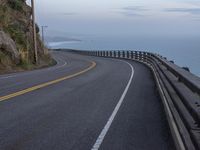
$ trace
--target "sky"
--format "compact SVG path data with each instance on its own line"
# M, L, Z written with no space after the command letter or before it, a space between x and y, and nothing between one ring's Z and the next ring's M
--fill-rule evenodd
M200 35L200 1L198 0L35 0L36 10L36 18L37 22L40 26L44 25L48 26L48 31L46 34L54 36L66 36L70 37L93 36L132 36L130 35L140 36L196 36Z
M200 76L200 71L199 67L200 61L200 0L34 0L36 7L36 20L39 26L49 26L44 30L46 42L49 47L53 47L55 46L61 48L84 49L96 49L94 50L103 49L128 49L155 52L165 56L171 60L174 60L177 65L184 66L189 66L192 72ZM52 46L52 42L46 39L49 37L54 37L50 39L60 39L61 43L54 41ZM72 41L75 39L80 40L81 42ZM67 43L62 43L63 41L67 41ZM30 4L30 0L26 1Z

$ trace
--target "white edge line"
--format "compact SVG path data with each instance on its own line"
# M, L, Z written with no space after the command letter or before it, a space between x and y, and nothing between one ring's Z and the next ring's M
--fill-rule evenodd
M67 65L67 63L64 59L64 62L63 59L59 59L61 60L65 63L60 66L56 66L48 68L44 68L40 70L32 70L35 71L40 71L43 70L41 71L46 70L50 71L55 70L59 68L61 68ZM5 79L16 77L19 77L28 75L33 72L22 72L26 74L19 74L17 73L13 75L6 76L0 77L0 80Z
M135 59L129 59L131 60L138 61L136 62L142 63L146 65L151 69L152 69L156 81L159 89L161 93L161 97L163 98L162 100L165 110L165 111L168 121L172 136L176 136L172 138L176 138L175 140L179 141L177 145L176 143L177 149L183 150L187 150L186 149L185 147L182 139L177 126L174 119L168 103L166 97L162 88L161 89L161 85L155 70L152 66L153 65L147 64L149 63L139 61Z
M120 61L121 61L128 64L130 66L131 70L131 76L125 89L119 101L114 110L112 114L108 120L106 124L101 132L91 150L98 150L100 147L110 127L117 113L120 108L120 106L121 106L124 99L127 93L132 81L134 75L134 71L133 66L129 63L125 61L119 60Z
M154 75L159 89L161 93L161 97L163 98L162 100L165 110L165 111L169 125L173 138L175 138L175 141L178 141L178 145L176 142L176 144L177 149L183 150L187 150L186 149L185 147L182 139L177 126L174 119L168 103L166 97L162 88L161 89L161 85L155 70L152 66L153 65L147 64L149 63L139 61L134 59L129 59L131 60L138 61L136 62L142 63L146 65L151 69L152 69Z

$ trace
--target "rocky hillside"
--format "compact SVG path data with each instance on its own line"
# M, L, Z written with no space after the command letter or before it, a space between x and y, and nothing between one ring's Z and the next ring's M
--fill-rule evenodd
M39 33L39 29L37 26L37 36L38 50L39 64L36 66L34 63L34 59L33 36L32 28L31 11L31 7L26 4L26 0L0 0L0 73L7 71L17 70L32 69L38 67L46 66L52 63L53 61L50 57L43 45L40 39Z

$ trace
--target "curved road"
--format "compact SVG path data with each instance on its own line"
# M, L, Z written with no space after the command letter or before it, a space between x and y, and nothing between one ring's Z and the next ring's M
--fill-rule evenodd
M156 88L151 71L145 66L137 62L113 59L109 58L102 58L79 55L67 52L52 52L53 56L57 60L58 64L52 67L33 71L4 75L0 75L0 150L99 150L175 150L171 137L161 101Z

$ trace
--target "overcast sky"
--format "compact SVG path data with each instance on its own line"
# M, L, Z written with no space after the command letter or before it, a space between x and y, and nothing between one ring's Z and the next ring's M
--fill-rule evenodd
M48 25L48 33L53 34L62 35L67 34L67 36L82 36L86 35L101 36L128 36L132 35L143 36L182 36L188 35L195 36L200 35L200 0L35 0L36 9L37 13L36 18L39 25Z

